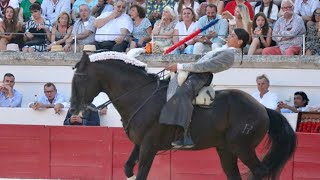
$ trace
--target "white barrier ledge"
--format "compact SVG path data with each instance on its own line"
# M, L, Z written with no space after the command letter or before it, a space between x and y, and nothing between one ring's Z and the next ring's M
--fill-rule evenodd
M30 108L0 108L0 113L1 115L0 120L0 124L8 124L31 125L43 125L62 126L67 113L67 109L63 109L60 114L56 114L53 109L44 109L36 111ZM116 110L113 106L109 106L107 115L100 116L100 122L101 126L116 127L122 127L122 124L120 120L120 116ZM297 119L298 113L284 113L283 115L287 118L291 126L295 131L297 123Z

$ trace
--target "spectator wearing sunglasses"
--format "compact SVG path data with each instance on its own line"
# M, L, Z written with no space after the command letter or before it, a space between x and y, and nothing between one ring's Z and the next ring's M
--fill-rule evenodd
M124 52L128 46L128 40L133 30L133 22L129 15L125 13L126 7L126 0L118 0L114 6L114 10L111 12L106 12L97 17L94 22L94 26L97 28L95 38L97 50L101 50L102 49L111 51Z

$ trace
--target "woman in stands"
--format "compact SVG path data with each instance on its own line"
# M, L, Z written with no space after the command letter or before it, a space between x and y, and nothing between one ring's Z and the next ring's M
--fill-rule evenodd
M195 13L198 8L199 10L199 3L197 1L191 0L179 0L179 1L175 3L174 8L175 13L179 16L179 20L181 20L182 16L182 10L187 7L188 7L192 8ZM196 14L196 19L198 15L199 14Z
M156 22L152 31L154 44L153 45L153 53L161 53L165 50L164 49L169 47L173 45L172 41L174 28L177 22L177 17L174 11L170 6L166 6L163 10L162 17L160 20L156 21Z
M192 8L187 7L183 9L182 14L182 19L183 21L178 22L174 30L173 42L174 44L178 42L184 38L188 35L192 33L198 29L198 27L196 21L196 16ZM187 42L179 47L175 50L175 53L179 54L181 53L188 54L192 54L193 52L193 47L195 43L194 39L192 39Z
M269 27L267 18L266 17L264 13L261 12L255 15L253 23L251 32L252 36L252 40L248 53L248 55L261 55L262 53L263 48L268 47L271 45L272 37L272 31L271 27Z
M35 52L33 51L40 52L47 51L47 39L50 39L51 31L52 26L49 20L41 16L42 11L41 10L41 6L37 3L35 3L30 6L30 11L32 15L32 19L27 22L26 25L26 31L24 36L25 46L22 48L23 52Z
M133 33L132 31L132 36L129 41L130 45L129 49L144 47L147 45L145 44L151 40L151 38L152 26L150 20L147 18L146 17L145 9L138 5L132 5L130 8L130 15L134 22Z
M263 12L267 18L268 22L270 27L272 27L274 22L278 19L278 14L279 10L278 6L273 3L273 0L263 0L261 4L255 8L255 14L258 14L259 12Z
M70 36L71 32L72 32L71 19L70 15L66 12L62 12L58 17L57 22L57 24L53 26L52 30L51 39L51 43L48 47L48 49L52 49L50 48L54 45L60 45L64 46L66 41Z
M223 13L222 17L225 18L229 19L229 32L233 32L233 30L237 28L241 28L247 31L251 38L252 21L251 23L249 12L247 7L243 4L238 4L235 9L234 16L228 11L223 12Z
M307 23L307 27L306 44L306 50L305 54L308 55L320 55L320 8L317 8L313 13L311 21Z
M22 27L21 23L18 22L16 13L13 7L9 6L6 9L5 7L3 20L4 21L0 22L0 51L2 51L6 50L6 48L7 44L11 42L15 42L15 38L17 35L13 33L17 33Z

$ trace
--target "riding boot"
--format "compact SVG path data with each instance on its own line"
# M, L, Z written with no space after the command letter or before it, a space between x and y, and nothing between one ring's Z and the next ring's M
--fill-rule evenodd
M186 127L184 129L184 136L180 139L171 143L171 145L175 148L190 148L194 147L194 144L190 135L189 126L190 126L190 122L189 121L186 125Z
M189 132L187 132L189 131L185 132L183 137L182 137L176 141L175 141L170 144L174 147L172 148L190 148L194 147L194 144Z

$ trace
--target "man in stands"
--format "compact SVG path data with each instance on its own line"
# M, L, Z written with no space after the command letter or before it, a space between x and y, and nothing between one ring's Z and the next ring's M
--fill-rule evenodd
M118 0L116 3L112 12L107 12L103 13L95 20L94 24L97 29L95 37L97 49L105 49L111 51L124 52L128 46L128 39L133 29L133 23L131 18L125 13L126 7L126 2L123 0Z
M96 29L93 24L95 19L94 17L90 15L90 9L88 5L84 4L83 4L79 6L80 15L80 19L79 19L75 22L73 27L72 34L66 41L66 46L65 44L64 49L67 53L68 52L73 50L75 45L75 39L76 41L76 46L77 52L82 51L85 44L94 44L94 34L96 30Z
M38 99L35 98L35 100L33 103L29 103L29 107L33 109L34 110L38 110L42 108L54 108L55 112L58 113L64 108L67 106L67 103L65 99L65 96L57 92L56 86L52 83L49 82L44 85L44 95L42 96Z
M42 5L41 3L42 14L45 18L49 19L52 24L55 24L57 20L60 13L65 12L69 14L70 14L71 9L70 8L70 4L71 4L70 0L62 0L64 1L58 0L43 0Z
M80 115L72 115L72 114L69 110L64 121L64 125L76 125L93 126L100 126L100 118L98 112L99 111L94 111L90 109L88 109L88 110L84 112ZM93 108L96 108L93 104L89 105Z
M265 74L262 75L257 77L256 80L258 91L258 92L253 93L252 96L263 105L268 108L273 109L275 110L277 107L278 98L276 94L269 91L270 82L268 78Z
M0 107L21 107L22 99L22 94L13 88L15 84L15 79L14 75L10 73L6 73L4 76L2 84L0 86Z
M228 23L226 19L221 19L221 15L217 15L217 6L212 4L208 4L206 8L206 15L201 17L198 22L198 28L202 28L210 22L219 19L219 20L216 24L209 28L205 31L200 34L200 37L195 38L196 43L195 43L193 51L193 54L202 54L205 52L207 52L222 46L224 43L218 36L222 37L221 38L225 38L228 32Z
M303 39L302 35L306 33L306 31L303 20L300 16L294 13L293 14L294 5L293 7L293 2L290 0L283 0L282 3L281 8L283 12L283 16L278 19L274 25L273 31L272 34L272 38L277 44L277 46L269 47L263 49L262 54L263 55L299 55L301 50Z
M299 91L294 93L294 106L291 106L287 104L282 101L278 102L278 105L276 110L279 112L281 111L283 113L296 113L304 111L307 111L307 107L306 106L308 105L309 101L308 97L305 92L301 91Z
M300 16L301 16L305 23L312 20L312 16L314 11L319 7L320 7L320 3L319 0L295 0L294 11L294 13Z

